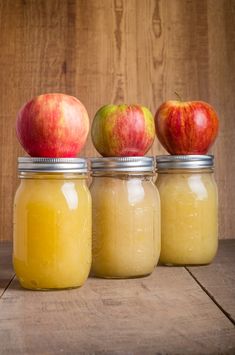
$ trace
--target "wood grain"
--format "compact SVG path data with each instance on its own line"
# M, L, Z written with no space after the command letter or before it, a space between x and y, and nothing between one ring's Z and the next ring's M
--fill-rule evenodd
M0 242L0 354L56 354L60 353L71 354L97 353L120 354L229 354L234 354L235 350L234 309L235 304L234 289L235 285L234 272L234 240L220 241L219 251L214 263L207 267L192 267L187 270L182 267L158 267L150 277L128 280L106 280L90 278L82 288L74 290L47 292L21 290L16 278L8 285L12 278L11 259L11 242Z
M123 280L105 280L90 278L82 288L68 291L43 292L27 291L21 289L16 279L11 284L0 300L0 335L1 353L6 354L85 354L103 353L114 354L221 354L234 354L235 348L235 330L233 325L200 287L184 268L177 268L157 267L155 272L149 277L141 279Z
M18 184L16 168L17 156L24 154L16 139L14 129L16 114L23 103L35 95L47 92L64 92L78 97L87 107L91 121L97 109L107 103L140 103L150 108L154 114L161 102L174 98L175 90L186 100L191 99L208 101L217 109L220 119L220 135L212 151L216 159L216 176L219 188L220 208L220 238L231 238L235 236L235 160L232 155L235 148L234 94L235 90L235 0L127 0L0 0L0 153L1 169L0 192L0 240L8 240L12 239L12 213L13 197ZM89 137L87 144L81 153L84 157L97 155ZM156 140L149 154L162 154L164 150Z
M220 232L221 238L226 238L230 235L234 238L233 232L235 227L235 181L234 177L235 167L235 160L232 155L235 150L235 140L233 135L235 131L235 120L233 114L235 111L235 101L234 101L235 87L235 1L222 1L214 2L213 0L208 2L208 23L210 28L209 35L209 65L210 69L209 76L209 93L210 101L217 109L220 119L220 132L218 141L213 150L216 158L216 174L219 190L220 216Z
M10 283L12 279L14 276L14 274L12 266L12 246L11 242L5 241L0 243L0 298Z
M234 259L235 251L235 240L221 240L217 256L212 264L207 266L197 267L189 267L188 269L197 281L210 296L217 302L231 320L235 323L235 257Z

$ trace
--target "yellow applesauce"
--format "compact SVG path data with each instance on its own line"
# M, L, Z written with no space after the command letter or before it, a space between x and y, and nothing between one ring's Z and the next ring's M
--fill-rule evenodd
M71 288L81 286L87 279L91 264L91 197L86 183L87 163L85 159L73 158L59 158L55 159L47 158L18 158L21 182L15 196L14 205L14 216L13 261L15 272L22 287L30 289L56 289Z
M107 278L126 278L142 276L150 274L153 270L158 261L160 252L160 203L158 191L153 181L154 161L152 157L129 157L127 158L98 158L92 159L91 166L93 178L92 184L90 188L92 199L92 218L93 222L92 231L92 272L95 276Z
M157 169L158 175L156 185L159 191L161 202L161 247L160 262L164 264L183 265L194 265L207 264L211 262L216 254L218 245L218 205L217 188L213 174L213 156L205 155L191 155L185 156L161 156L157 157Z

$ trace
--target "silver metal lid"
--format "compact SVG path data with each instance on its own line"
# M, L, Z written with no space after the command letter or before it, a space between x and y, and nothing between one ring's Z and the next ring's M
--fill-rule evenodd
M19 172L43 172L54 173L61 172L82 173L87 173L88 168L87 167L87 160L82 158L55 158L33 157L18 157L18 168Z
M93 173L102 172L106 171L107 172L153 172L155 168L155 165L154 158L149 156L147 157L140 156L142 157L106 157L92 158L91 161L91 169Z
M156 167L157 171L159 171L167 169L200 169L213 168L214 160L214 156L212 155L163 155L161 156L156 156Z

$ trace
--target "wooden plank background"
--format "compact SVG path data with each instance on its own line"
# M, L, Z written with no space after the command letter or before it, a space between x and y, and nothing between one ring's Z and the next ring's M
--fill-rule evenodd
M23 103L36 95L47 92L63 92L77 97L86 105L91 121L98 107L107 103L140 103L150 108L154 112L163 101L174 98L174 91L178 92L184 100L198 99L210 102L216 109L220 118L220 135L212 151L216 159L216 178L219 186L220 214L220 238L235 238L235 160L233 155L235 145L235 0L59 0L0 0L0 155L1 169L0 192L0 239L12 239L12 211L13 197L18 184L16 168L17 156L24 154L16 139L15 132L15 120L17 112ZM96 156L90 137L81 155L87 156ZM149 154L160 154L164 151L156 140Z

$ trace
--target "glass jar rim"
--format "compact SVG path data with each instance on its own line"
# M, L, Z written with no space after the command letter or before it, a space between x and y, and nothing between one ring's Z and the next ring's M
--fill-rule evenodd
M133 156L129 157L96 157L90 159L91 165L91 169L92 173L103 172L137 172L135 173L144 172L148 173L150 172L154 172L155 168L155 161L153 156Z
M72 173L88 173L88 168L87 159L83 158L58 158L36 157L18 157L18 172L34 172L57 173L61 173L65 172Z
M161 156L156 156L156 171L160 171L170 169L213 169L214 165L214 156L212 155L159 155Z

